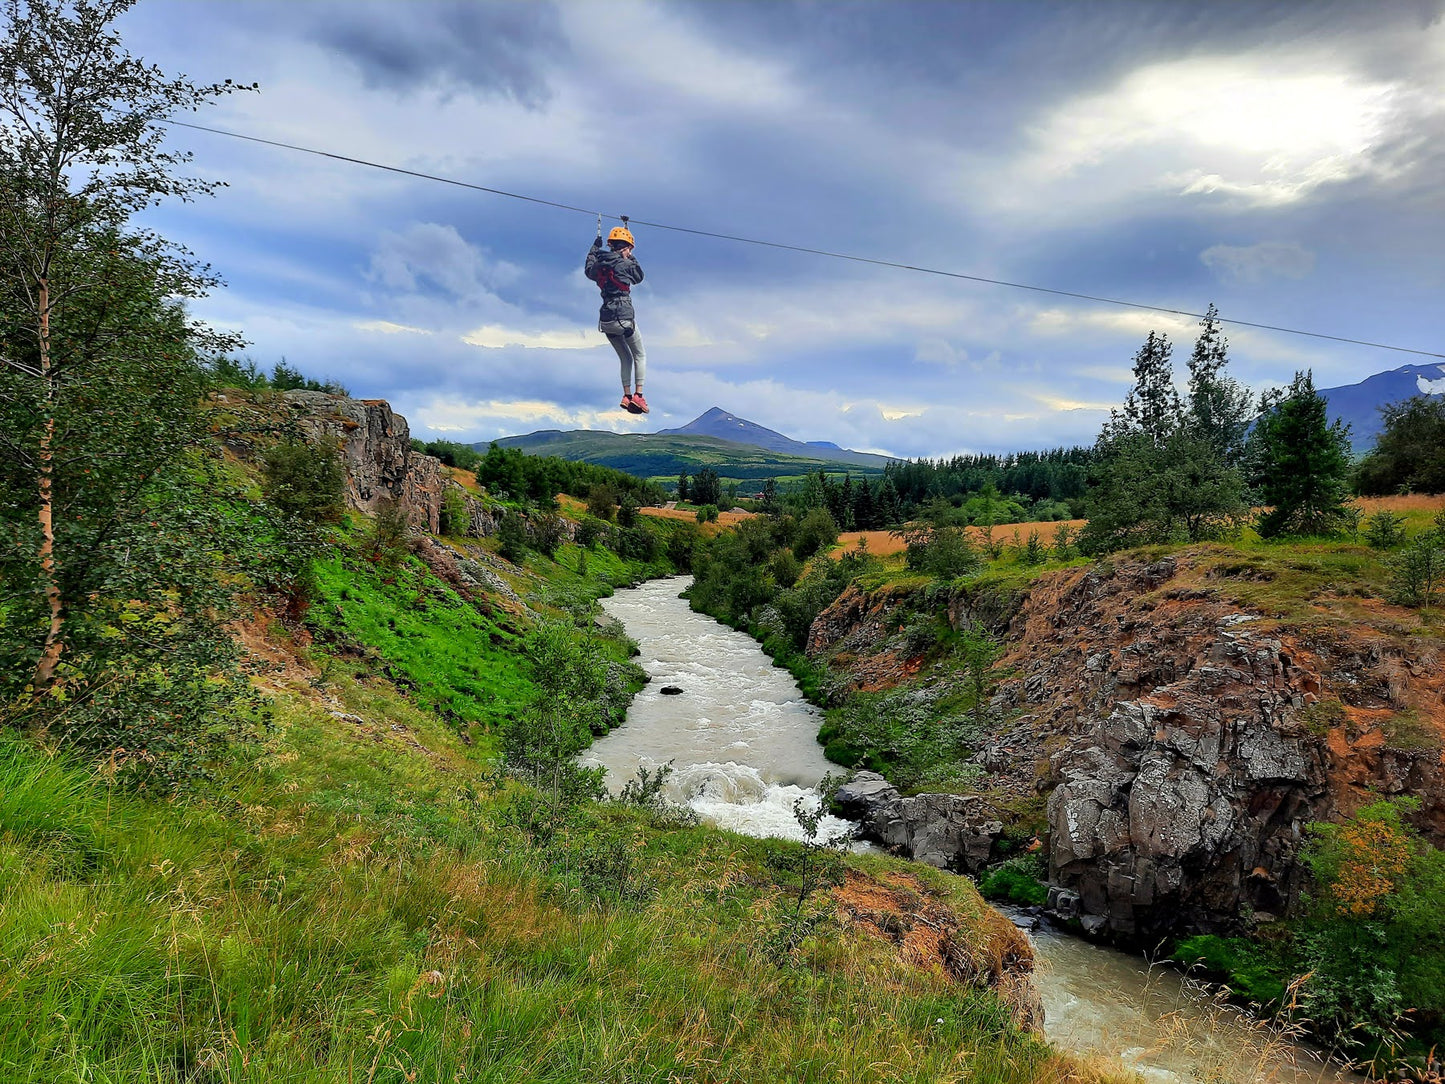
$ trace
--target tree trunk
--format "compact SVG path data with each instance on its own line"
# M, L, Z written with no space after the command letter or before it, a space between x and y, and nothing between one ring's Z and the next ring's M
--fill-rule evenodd
M53 447L56 399L50 348L50 301L48 280L43 278L39 281L39 345L41 377L44 388L44 421L39 445L38 515L41 532L40 560L41 574L50 615L50 622L33 680L34 691L43 693L52 683L62 650L63 607L55 555L53 474L54 470Z

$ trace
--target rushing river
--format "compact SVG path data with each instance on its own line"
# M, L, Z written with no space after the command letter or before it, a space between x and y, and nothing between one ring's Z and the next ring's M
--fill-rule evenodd
M831 768L815 739L821 720L786 671L773 665L754 640L693 611L678 595L690 581L673 577L618 592L602 606L640 644L640 662L652 679L631 705L626 725L593 743L585 760L606 767L609 785L616 790L642 767L673 763L669 795L720 827L758 836L803 837L791 808L797 799L817 801L812 789ZM1047 930L1032 935L1039 960L1037 983L1044 998L1048 1038L1066 1049L1117 1058L1147 1081L1186 1084L1303 1084L1308 1081L1358 1081L1362 1078L1336 1074L1305 1049L1247 1022L1169 969L1151 969L1143 960ZM683 690L672 696L661 691L669 687ZM827 819L835 830L844 822Z
M606 613L622 623L641 648L640 662L652 679L633 701L625 725L595 742L585 754L586 763L603 765L614 790L634 776L639 766L674 765L668 791L673 801L690 806L711 823L746 834L801 839L804 835L792 812L800 797L816 806L814 788L831 768L815 738L822 719L785 670L774 666L752 638L693 611L678 594L691 582L684 577L650 581L639 588L620 591L602 603ZM845 823L828 817L823 828L844 831ZM663 688L681 688L681 694L663 694Z

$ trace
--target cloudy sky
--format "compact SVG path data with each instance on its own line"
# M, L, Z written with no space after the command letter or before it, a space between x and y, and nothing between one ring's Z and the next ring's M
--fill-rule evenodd
M194 119L206 124L638 219L1193 311L1215 301L1224 316L1445 352L1445 20L1442 0L1152 3L1058 2L443 2L439 0L143 0L120 24L131 51L199 81L259 81L260 93L232 96ZM595 217L196 132L179 133L201 175L229 182L216 199L160 210L153 224L212 264L229 284L197 309L209 321L243 331L260 366L280 360L395 405L419 435L471 441L544 428L665 429L716 405L797 438L910 456L1086 444L1129 388L1131 358L1150 328L1170 334L1182 366L1196 327L1184 318L643 227L636 252L648 279L634 294L648 348L650 417L619 412L616 357L596 329L597 289L580 273ZM1230 329L1234 375L1256 390L1283 382L1309 366L1323 387L1429 359L1263 331Z

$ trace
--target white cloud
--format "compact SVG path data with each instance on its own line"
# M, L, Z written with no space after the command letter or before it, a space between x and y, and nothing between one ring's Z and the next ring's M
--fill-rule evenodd
M1176 340L1191 335L1197 330L1198 320L1194 317L1147 310L1121 309L1055 309L1037 311L1029 321L1030 329L1041 336L1058 336L1076 333L1081 330L1097 330L1121 337L1125 336L1142 340L1150 331L1173 336Z
M800 90L782 66L764 58L762 51L709 39L678 16L679 9L665 5L629 3L569 3L560 7L565 28L579 55L597 51L617 55L609 89L620 93L623 84L647 94L688 100L693 104L719 109L773 111L797 104Z
M1314 270L1315 254L1294 242L1264 242L1251 246L1214 245L1200 253L1200 260L1226 282L1255 284L1273 277L1297 279L1304 278Z
M1274 207L1305 200L1324 185L1367 176L1389 177L1399 168L1389 163L1390 144L1409 130L1421 111L1440 108L1441 95L1414 95L1401 83L1368 80L1354 73L1335 55L1284 55L1274 52L1228 56L1192 57L1137 68L1107 90L1066 101L1041 118L1030 130L1032 147L1003 172L994 196L1003 205L1046 206L1045 193L1056 193L1066 206L1113 203L1147 192L1178 196L1217 196L1248 207Z
M927 407L912 407L890 406L880 402L876 405L879 413L887 422L894 422L910 418L921 417Z
M410 334L429 335L434 334L430 330L383 320L356 321L352 326L359 331L391 335L398 334Z
M951 369L968 360L969 356L967 350L957 346L945 339L935 337L921 339L915 351L915 360L924 363L941 365Z
M556 350L590 349L607 343L598 332L574 329L533 332L518 331L495 325L483 325L463 335L462 341L473 346L496 349L514 346Z

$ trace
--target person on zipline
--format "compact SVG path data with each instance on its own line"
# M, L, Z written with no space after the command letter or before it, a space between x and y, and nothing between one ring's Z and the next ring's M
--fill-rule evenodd
M598 328L606 336L620 359L623 396L619 406L633 413L648 414L649 407L643 395L645 372L645 353L630 294L631 287L644 281L643 271L633 255L634 237L625 225L613 228L608 235L607 248L603 249L600 222L598 235L586 257L584 270L587 277L598 284L602 298Z

